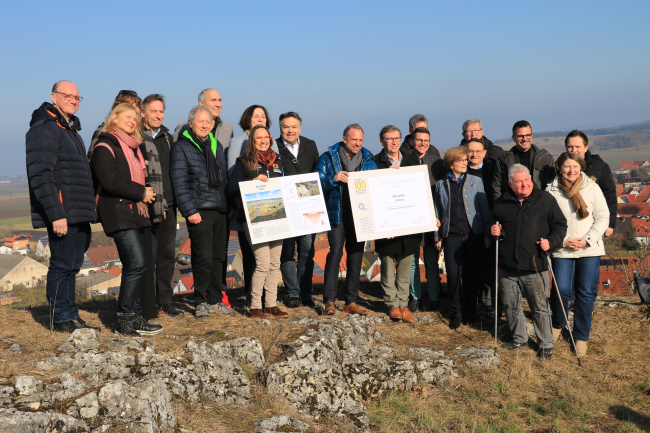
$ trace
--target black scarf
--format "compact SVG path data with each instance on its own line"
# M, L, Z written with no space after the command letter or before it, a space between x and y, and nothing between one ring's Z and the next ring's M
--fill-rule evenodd
M201 140L191 129L188 132L196 144L198 144L201 148L204 156L207 162L208 180L210 188L218 189L222 186L220 169L216 157L211 148L211 140L209 134L205 140Z

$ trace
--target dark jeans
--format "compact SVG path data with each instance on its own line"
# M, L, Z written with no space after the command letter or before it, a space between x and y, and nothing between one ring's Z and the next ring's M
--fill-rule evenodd
M216 304L222 302L222 274L226 269L226 249L222 246L228 242L227 216L215 210L200 210L201 222L197 224L187 224L191 245L191 259L194 278L194 299L197 305L203 303Z
M75 297L75 278L83 263L87 236L90 235L90 223L68 224L68 230L66 235L61 237L55 235L50 224L47 228L51 253L50 264L47 274L46 293L47 298L53 318L53 323L61 323L79 318Z
M118 313L123 314L141 313L140 299L141 297L141 286L145 277L146 263L146 251L144 241L144 229L128 229L115 232L111 235L115 242L122 265L122 269L120 291L118 301Z
M583 341L589 341L593 309L598 292L598 282L600 271L600 256L595 257L569 258L552 258L553 270L565 311L568 317L568 309L569 295L573 286L575 290L575 302L573 335L576 340ZM566 325L565 317L556 291L554 289L551 293L552 322L553 328L560 329Z
M478 252L484 250L480 243L482 236L471 233L464 236L455 234L451 234L446 238L442 240L447 274L447 284L453 316L462 316L464 321L471 322L475 319L479 288L481 281L480 269L475 266L478 259Z
M247 239L246 232L244 231L237 231L242 255L242 262L244 285L246 296L246 303L250 305L252 297L252 278L256 265L255 258L250 244Z
M280 259L281 263L280 268L283 280L287 293L287 297L298 297L303 300L312 300L312 281L314 265L313 257L315 253L314 246L315 233L302 236L283 240L282 250ZM297 247L297 261L294 260L294 253Z
M324 302L335 301L337 297L338 285L339 265L342 257L344 244L346 249L347 257L346 265L347 269L346 276L346 289L344 297L346 305L357 302L359 290L360 273L362 265L364 246L365 242L357 242L353 219L351 213L343 211L343 224L332 224L328 237L330 248L326 261L323 295Z
M167 213L167 218L157 223L154 223L152 227L152 254L156 269L155 273L156 289L156 299L158 304L168 304L172 302L173 294L172 280L175 267L175 250L176 228L177 223L176 218L177 212L176 207L171 207Z

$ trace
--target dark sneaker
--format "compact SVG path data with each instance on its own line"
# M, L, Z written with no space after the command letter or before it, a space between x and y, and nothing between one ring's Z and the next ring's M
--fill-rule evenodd
M286 306L289 308L297 308L302 307L303 304L302 303L299 297L290 297L286 303Z
M526 342L522 343L511 342L507 343L506 343L501 346L507 350L516 351L514 350L524 349L528 347L528 343Z
M74 321L66 321L68 322L54 323L51 329L57 332L70 333L74 332L77 328L73 322Z
M206 319L209 317L209 313L208 304L206 303L201 303L196 306L195 311L195 317L198 319Z
M72 320L72 322L76 329L93 329L99 332L101 332L101 328L99 327L94 327L86 324L81 318L76 318L78 319Z
M440 305L439 301L431 301L429 308L427 311L435 312L440 310Z
M135 314L132 319L133 327L136 333L140 335L157 335L163 331L163 326L156 324L151 324L138 314Z
M462 318L462 316L458 315L451 317L449 324L450 329L454 330L459 328L461 324Z
M117 319L119 327L119 333L125 336L133 336L137 337L141 335L135 331L133 323L133 316L135 315L129 314L118 314Z
M208 306L208 309L209 313L216 313L224 315L233 316L235 315L235 312L231 309L233 308L229 308L222 303L216 303L218 304L213 304Z
M545 361L551 361L552 355L552 348L548 348L544 349L545 348L539 348L537 352L537 356L540 360Z
M314 309L316 308L316 306L315 302L311 299L302 299L301 302L303 306L308 307Z
M419 301L416 299L411 299L408 304L408 309L413 313L417 311L419 307Z
M184 315L184 312L173 305L173 303L169 303L167 304L162 304L161 306L161 310L167 314L171 316L180 316Z

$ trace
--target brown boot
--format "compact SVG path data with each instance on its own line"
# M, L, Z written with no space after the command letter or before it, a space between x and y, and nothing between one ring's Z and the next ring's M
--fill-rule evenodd
M284 318L290 316L285 312L281 310L276 306L268 308L264 308L264 313L278 318Z
M264 313L263 309L252 309L252 307L249 311L250 317L256 319L265 319L266 317L266 315Z
M562 330L563 329L560 329L552 328L552 337L553 343L556 343L560 337Z
M334 315L336 314L336 310L335 303L330 301L331 302L326 302L326 305L324 314L327 315Z
M408 307L400 307L401 309L403 322L408 323L413 323L414 321L414 317Z
M356 303L352 303L347 305L346 305L343 310L344 313L355 314L357 314L367 316L370 312L359 307L358 307Z
M588 342L584 341L576 340L575 342L576 350L577 354L581 357L582 357L586 356L587 350L587 346Z
M402 316L402 311L400 307L390 307L388 316L389 314L390 319L397 321L402 320L403 314Z

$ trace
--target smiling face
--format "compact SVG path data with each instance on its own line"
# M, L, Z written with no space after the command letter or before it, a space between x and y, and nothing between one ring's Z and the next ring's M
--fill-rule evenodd
M401 145L401 133L396 130L385 133L381 141L381 143L387 153L394 159L398 156L399 149Z
M585 155L589 148L588 146L585 146L584 141L581 137L577 136L573 136L575 137L570 137L567 141L566 148L567 152L571 152L576 153L584 159Z
M487 152L482 144L477 142L472 141L468 143L469 160L472 167L478 167L482 164L484 159Z
M416 132L414 138L414 146L415 152L418 157L422 157L428 150L430 146L430 138L429 134L421 132Z
M265 152L269 149L270 145L270 136L269 131L263 128L256 129L252 138L254 146L258 152Z
M66 119L70 119L71 116L75 114L79 107L80 102L73 96L79 97L79 92L77 86L70 82L66 81L62 81L57 86L56 92L51 93L52 103L62 114Z
M580 164L576 161L571 159L567 159L560 168L560 172L561 176L571 183L575 182L580 176L581 170Z
M513 179L508 181L511 188L516 196L520 201L526 198L531 194L533 189L533 185L531 177L529 173L524 171L522 172L518 172L513 174Z
M250 124L251 129L255 126L259 125L262 126L266 126L267 122L266 114L265 114L263 109L258 107L253 112L253 114L251 120L251 126Z
M519 149L523 151L527 151L531 148L532 144L533 135L531 127L527 126L526 127L518 128L515 131L512 137L513 140L516 144Z
M199 104L207 106L209 108L213 118L219 117L222 107L222 99L220 94L217 90L213 89L209 89L205 94L206 97L205 102L199 100Z
M354 128L348 130L348 135L343 137L344 147L348 154L355 155L360 151L363 145L364 134L362 130Z
M162 124L164 120L165 113L163 102L155 100L146 105L142 113L143 119L145 126L153 131L158 130Z
M136 128L138 124L137 116L138 115L135 110L128 110L121 113L115 115L114 125L121 130L130 135L132 135Z
M293 117L285 117L280 123L281 136L283 140L292 145L298 141L301 131L301 126L299 120Z
M479 123L475 123L468 126L466 131L462 132L463 137L468 141L473 138L481 139L483 136L483 131Z
M198 109L194 120L190 120L189 123L195 135L203 140L207 137L212 128L214 124L214 121L211 115L206 112Z

